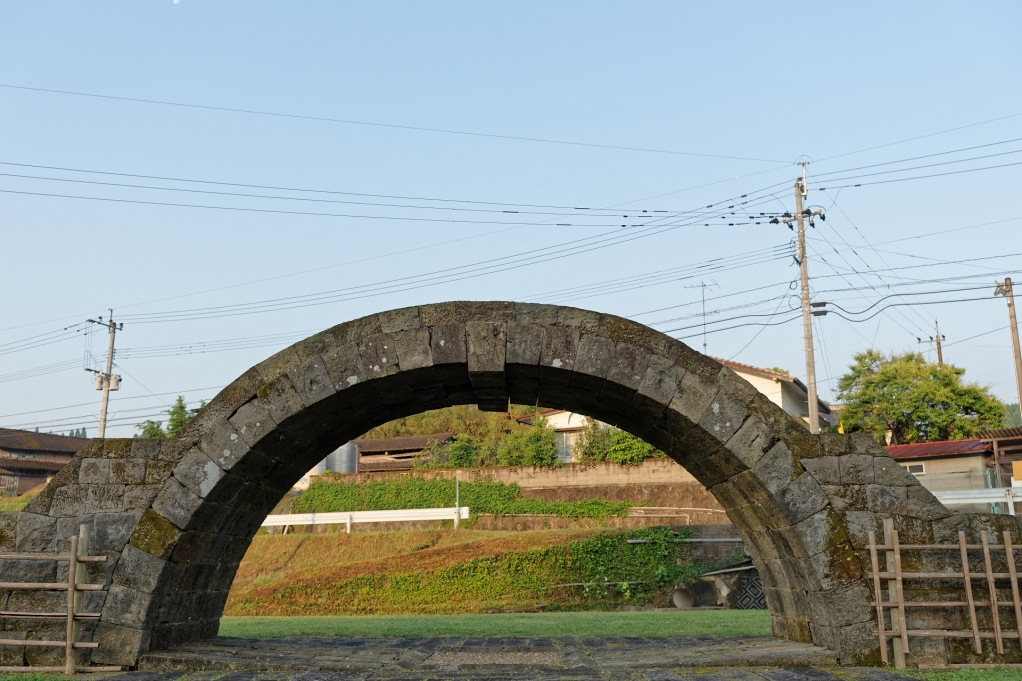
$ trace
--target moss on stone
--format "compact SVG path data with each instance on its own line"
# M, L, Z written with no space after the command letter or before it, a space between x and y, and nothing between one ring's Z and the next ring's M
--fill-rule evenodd
M164 559L168 558L182 533L169 521L151 509L147 509L143 514L131 536L129 543L133 546L154 556Z
M108 438L103 441L103 456L106 458L126 458L131 456L132 443L132 439L126 438Z

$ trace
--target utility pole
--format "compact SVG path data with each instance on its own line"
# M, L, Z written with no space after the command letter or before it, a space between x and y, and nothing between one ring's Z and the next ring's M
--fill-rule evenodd
M123 329L123 323L118 326L113 319L113 314L111 308L108 322L103 322L102 316L96 320L90 319L86 321L107 328L109 337L108 350L106 361L105 372L89 369L85 370L95 373L95 389L103 391L98 434L98 438L105 438L109 396L110 390L118 390L121 377L112 373L113 362L115 347L115 334L118 329Z
M1020 401L1022 404L1022 352L1020 352L1020 346L1017 322L1014 303L1013 288L1012 280L1008 277L1002 282L996 282L996 288L994 295L1002 295L1006 298L1009 316L1009 320L1012 337L1015 370L1017 389Z
M917 338L917 340L920 344L925 343L936 343L936 347L938 363L938 366L943 366L942 346L942 342L946 340L946 336L941 335L939 331L939 322L935 321L936 337L930 337L929 341Z
M803 198L807 196L806 173L807 162L801 162L803 176L795 181L795 197L796 207L795 216L785 213L780 219L775 218L770 222L775 224L783 222L791 228L792 219L797 223L798 255L798 263L800 268L801 300L806 367L809 420L810 433L816 434L820 433L819 422L819 413L816 383L814 349L811 318L815 314L811 308L821 306L812 304L810 298L804 218L808 218L811 227L815 227L813 217L818 215L824 220L826 219L821 208L813 210L803 208Z
M704 355L707 355L707 338L706 321L707 313L705 307L705 293L706 289L716 286L715 282L711 281L710 285L702 282L697 286L688 286L685 288L700 288L702 296L702 311L703 345ZM717 314L718 310L710 311L710 314Z

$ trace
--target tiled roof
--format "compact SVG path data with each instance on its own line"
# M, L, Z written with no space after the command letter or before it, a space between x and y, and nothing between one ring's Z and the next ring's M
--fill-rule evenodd
M773 379L782 381L800 383L799 381L790 375L737 362L715 357L713 359L722 364L735 371L740 371Z
M453 432L435 434L375 439L356 440L361 454L384 453L415 452L425 449L432 444L449 440L454 436Z
M29 471L58 472L65 466L67 462L62 462L46 461L34 459L26 459L10 457L0 457L0 470L17 471Z
M81 438L19 430L0 428L0 449L6 449L51 452L75 453L84 447L89 439Z
M888 446L886 448L892 458L898 460L916 458L932 458L948 456L978 455L992 451L992 446L979 439L968 439L966 440L930 442Z

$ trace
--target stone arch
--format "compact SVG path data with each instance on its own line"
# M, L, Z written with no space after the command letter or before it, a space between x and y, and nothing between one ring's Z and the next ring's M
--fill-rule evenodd
M95 634L101 645L92 660L132 665L143 651L215 636L234 573L261 521L294 483L329 451L373 427L402 416L456 404L476 403L484 410L505 411L510 402L575 411L621 427L668 453L713 493L748 544L763 580L775 635L837 649L845 661L876 661L878 652L863 543L885 517L896 517L899 527L930 537L951 515L871 438L852 436L815 436L730 370L672 338L627 319L569 307L507 302L453 302L392 310L341 324L296 343L245 372L207 404L178 440L93 440L22 513L0 515L0 538L28 551L62 547L81 521L91 524L94 546L116 557L116 564L97 575L109 585L99 596L103 615Z

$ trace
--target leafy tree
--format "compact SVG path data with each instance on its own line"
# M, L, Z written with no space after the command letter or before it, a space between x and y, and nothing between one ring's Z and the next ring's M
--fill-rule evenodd
M974 436L979 430L1002 427L1006 414L1004 405L989 393L989 388L972 383L962 383L965 370L955 366L927 363L921 354L912 352L887 356L871 349L855 355L848 372L839 380L837 397L846 404L841 417L846 432L857 430L867 432L884 444L887 431L891 433L891 444L960 439Z
M479 466L482 449L475 439L469 435L457 435L453 441L446 442L430 447L427 454L415 459L414 466L418 468L469 468Z
M177 437L180 433L195 416L195 412L188 409L183 397L179 395L173 406L163 412L168 415L167 428L163 429L161 421L147 420L137 425L136 429L140 431L140 437L152 439L169 438ZM205 406L206 402L201 400L200 409Z
M518 429L509 433L496 447L496 457L498 465L513 466L525 465L536 466L551 466L558 465L558 450L556 440L556 432L542 419L536 418L529 429Z
M512 404L509 412L482 412L474 405L458 405L451 407L428 411L392 421L371 430L364 434L360 439L371 439L454 432L462 436L470 436L479 449L497 445L510 432L525 428L516 422L515 418L532 412L535 408Z
M1011 403L1006 405L1007 413L1004 426L1010 428L1018 427L1022 426L1022 414L1020 414L1020 407L1019 403Z
M620 465L641 465L647 458L665 458L665 454L643 440L624 431L587 418L585 426L575 444L575 459L581 461L612 461Z
M136 425L136 429L139 430L139 437L147 439L159 439L166 438L168 434L163 430L161 421L146 420L140 424Z

